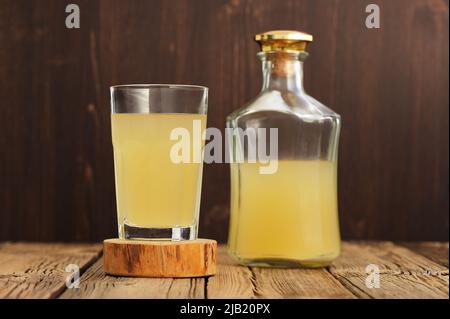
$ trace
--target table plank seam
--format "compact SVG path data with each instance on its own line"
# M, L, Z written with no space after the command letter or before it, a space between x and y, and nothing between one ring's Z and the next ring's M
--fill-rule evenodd
M174 283L174 279L172 278L170 278L170 283L169 285L166 293L165 298L168 299L170 298L170 294Z
M96 262L102 258L103 254L103 249L102 249L100 250L99 250L98 254L94 256L83 265L79 270L79 279L81 280L83 276ZM61 287L61 289L54 293L55 294L48 299L59 299L62 294L64 294L65 291L69 289L65 284Z
M354 284L347 278L338 274L336 274L332 273L328 268L326 270L348 291L354 296L359 299L376 299L373 297L366 293L360 288Z
M205 277L204 282L204 298L202 299L208 299L208 287L209 277L207 277L209 276Z
M256 297L257 299L262 297L262 295L259 290L257 282L257 277L253 267L245 267L248 268L251 274L250 281L252 285L252 291L255 299Z

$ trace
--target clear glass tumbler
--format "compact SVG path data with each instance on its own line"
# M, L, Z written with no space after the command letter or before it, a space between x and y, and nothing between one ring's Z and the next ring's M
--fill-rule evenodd
M119 238L130 239L173 240L191 240L197 238L201 188L204 140L202 136L206 126L207 100L208 91L207 87L184 85L122 85L111 87L112 123L112 137L114 152L118 225Z

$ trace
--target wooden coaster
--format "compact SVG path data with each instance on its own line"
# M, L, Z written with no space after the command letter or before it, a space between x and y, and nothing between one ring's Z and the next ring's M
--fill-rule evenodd
M216 257L217 243L215 240L203 239L180 241L152 241L112 239L108 239L103 241L104 266L104 270L107 274L124 276L143 277L198 277L214 275L216 270Z

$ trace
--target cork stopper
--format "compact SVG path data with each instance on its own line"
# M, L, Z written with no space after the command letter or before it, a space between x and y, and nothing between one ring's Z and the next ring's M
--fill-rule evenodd
M300 59L303 60L307 55L305 50L307 46L313 39L312 35L300 31L282 30L275 30L257 34L255 37L255 41L259 43L261 47L261 51L258 55L263 59L270 62L271 72L274 76L283 77L290 76L295 73L292 61Z
M303 32L290 30L275 30L257 34L255 37L255 41L259 43L261 47L261 52L300 52L304 51L309 43L313 41L313 36L309 34Z

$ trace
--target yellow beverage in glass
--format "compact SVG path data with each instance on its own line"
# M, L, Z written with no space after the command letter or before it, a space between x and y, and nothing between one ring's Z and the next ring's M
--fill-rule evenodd
M192 160L194 144L199 142L202 150L204 142L198 134L194 131L194 127L199 126L202 133L206 125L206 114L171 113L131 114L118 113L112 115L112 136L114 149L117 208L120 237L126 237L126 228L143 229L148 228L155 229L193 227L196 234L197 220L199 211L202 174L202 162L176 163L171 159L171 150L176 142L170 138L172 130L180 127L190 133L190 152Z
M290 261L294 264L299 261L306 266L320 266L328 263L339 255L340 247L340 239L338 219L337 192L337 177L336 162L323 160L279 160L277 173L271 174L259 174L260 163L231 163L231 170L232 183L240 183L240 188L233 188L229 241L229 251L243 263L264 265L264 259L271 260L271 265L275 264L272 260L279 260L281 265L288 265Z

